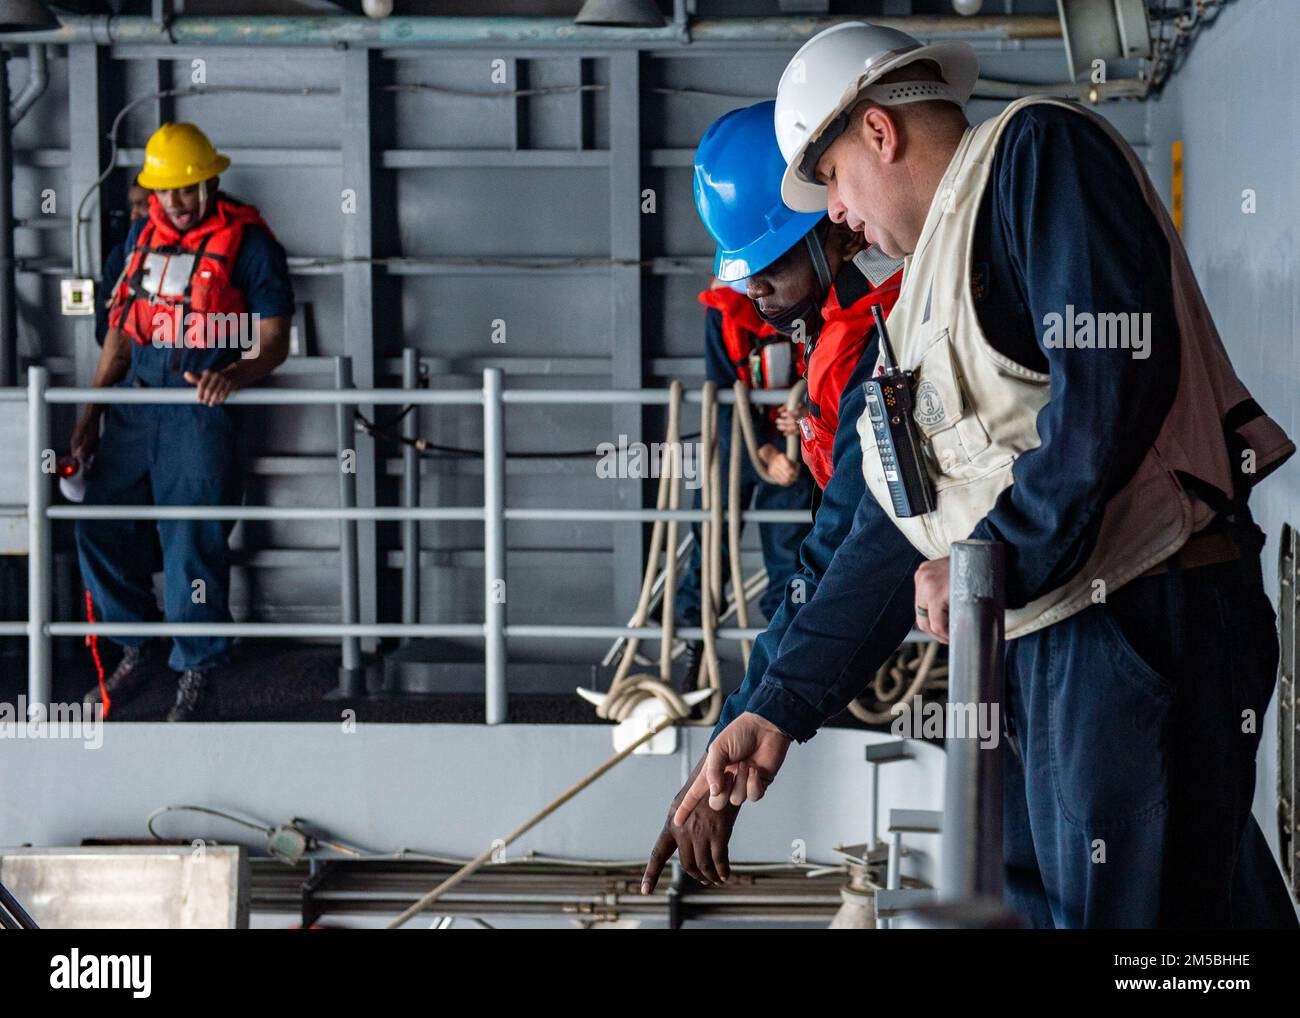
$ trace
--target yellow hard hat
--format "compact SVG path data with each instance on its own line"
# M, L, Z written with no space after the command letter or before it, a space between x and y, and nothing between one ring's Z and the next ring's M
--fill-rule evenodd
M205 134L195 125L188 123L165 123L153 133L146 144L144 167L137 179L140 186L153 190L166 190L185 187L210 179L225 170L230 164L230 160L217 152Z

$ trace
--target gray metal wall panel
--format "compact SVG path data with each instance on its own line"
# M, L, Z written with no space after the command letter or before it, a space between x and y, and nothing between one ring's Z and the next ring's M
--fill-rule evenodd
M578 275L557 271L521 273L505 268L496 272L473 275L404 276L401 281L403 336L405 343L428 355L458 359L481 357L530 357L607 356L617 339L610 334L606 300L609 276L590 273ZM539 235L522 230L513 236L502 221L494 245L496 251L530 242L544 242ZM470 370L456 386L481 386L481 371ZM454 233L441 242L450 248L456 244ZM490 242L480 237L475 246L487 248ZM512 387L524 380L511 374Z
M411 256L476 257L579 256L609 258L609 218L606 180L601 169L491 168L462 168L414 169L401 172L397 182L400 253Z

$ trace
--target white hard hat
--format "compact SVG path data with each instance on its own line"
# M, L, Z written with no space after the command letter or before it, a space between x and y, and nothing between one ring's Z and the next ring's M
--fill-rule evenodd
M827 133L827 129L862 97L887 105L943 99L964 106L973 92L979 74L978 59L973 48L962 41L924 45L903 31L859 22L845 22L822 31L805 43L786 66L777 89L774 123L779 146L787 164L782 183L782 199L794 211L818 211L827 208L826 189L811 176L817 159L844 128ZM921 60L933 61L939 68L943 82L921 81L883 85L865 95L870 85L887 73Z

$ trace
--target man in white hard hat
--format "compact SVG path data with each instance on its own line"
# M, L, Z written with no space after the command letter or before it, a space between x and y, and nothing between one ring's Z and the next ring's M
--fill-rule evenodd
M904 287L887 323L898 365L913 373L913 443L933 501L898 502L866 413L858 423L868 495L816 594L794 620L746 711L713 740L706 766L677 811L683 818L705 797L717 808L762 797L793 740L805 741L852 698L912 625L948 640L949 544L966 539L998 540L1006 549L1007 638L1001 746L1005 780L1004 852L1009 902L1033 925L1066 927L1295 925L1294 913L1251 811L1259 730L1275 681L1278 641L1258 562L1264 538L1246 509L1250 488L1295 452L1293 443L1257 405L1233 371L1175 232L1133 151L1103 119L1075 105L1042 98L1022 100L973 129L962 112L979 74L975 54L963 44L923 45L901 32L853 22L819 33L792 58L779 85L774 123L787 166L782 195L796 211L827 210L893 256L907 256Z

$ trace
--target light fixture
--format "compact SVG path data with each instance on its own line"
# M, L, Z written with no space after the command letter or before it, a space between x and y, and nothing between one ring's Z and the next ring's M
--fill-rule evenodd
M616 26L657 28L665 26L665 19L654 0L586 0L575 19L575 24L584 25L612 27Z
M0 0L0 33L46 30L60 28L60 21L41 0Z

